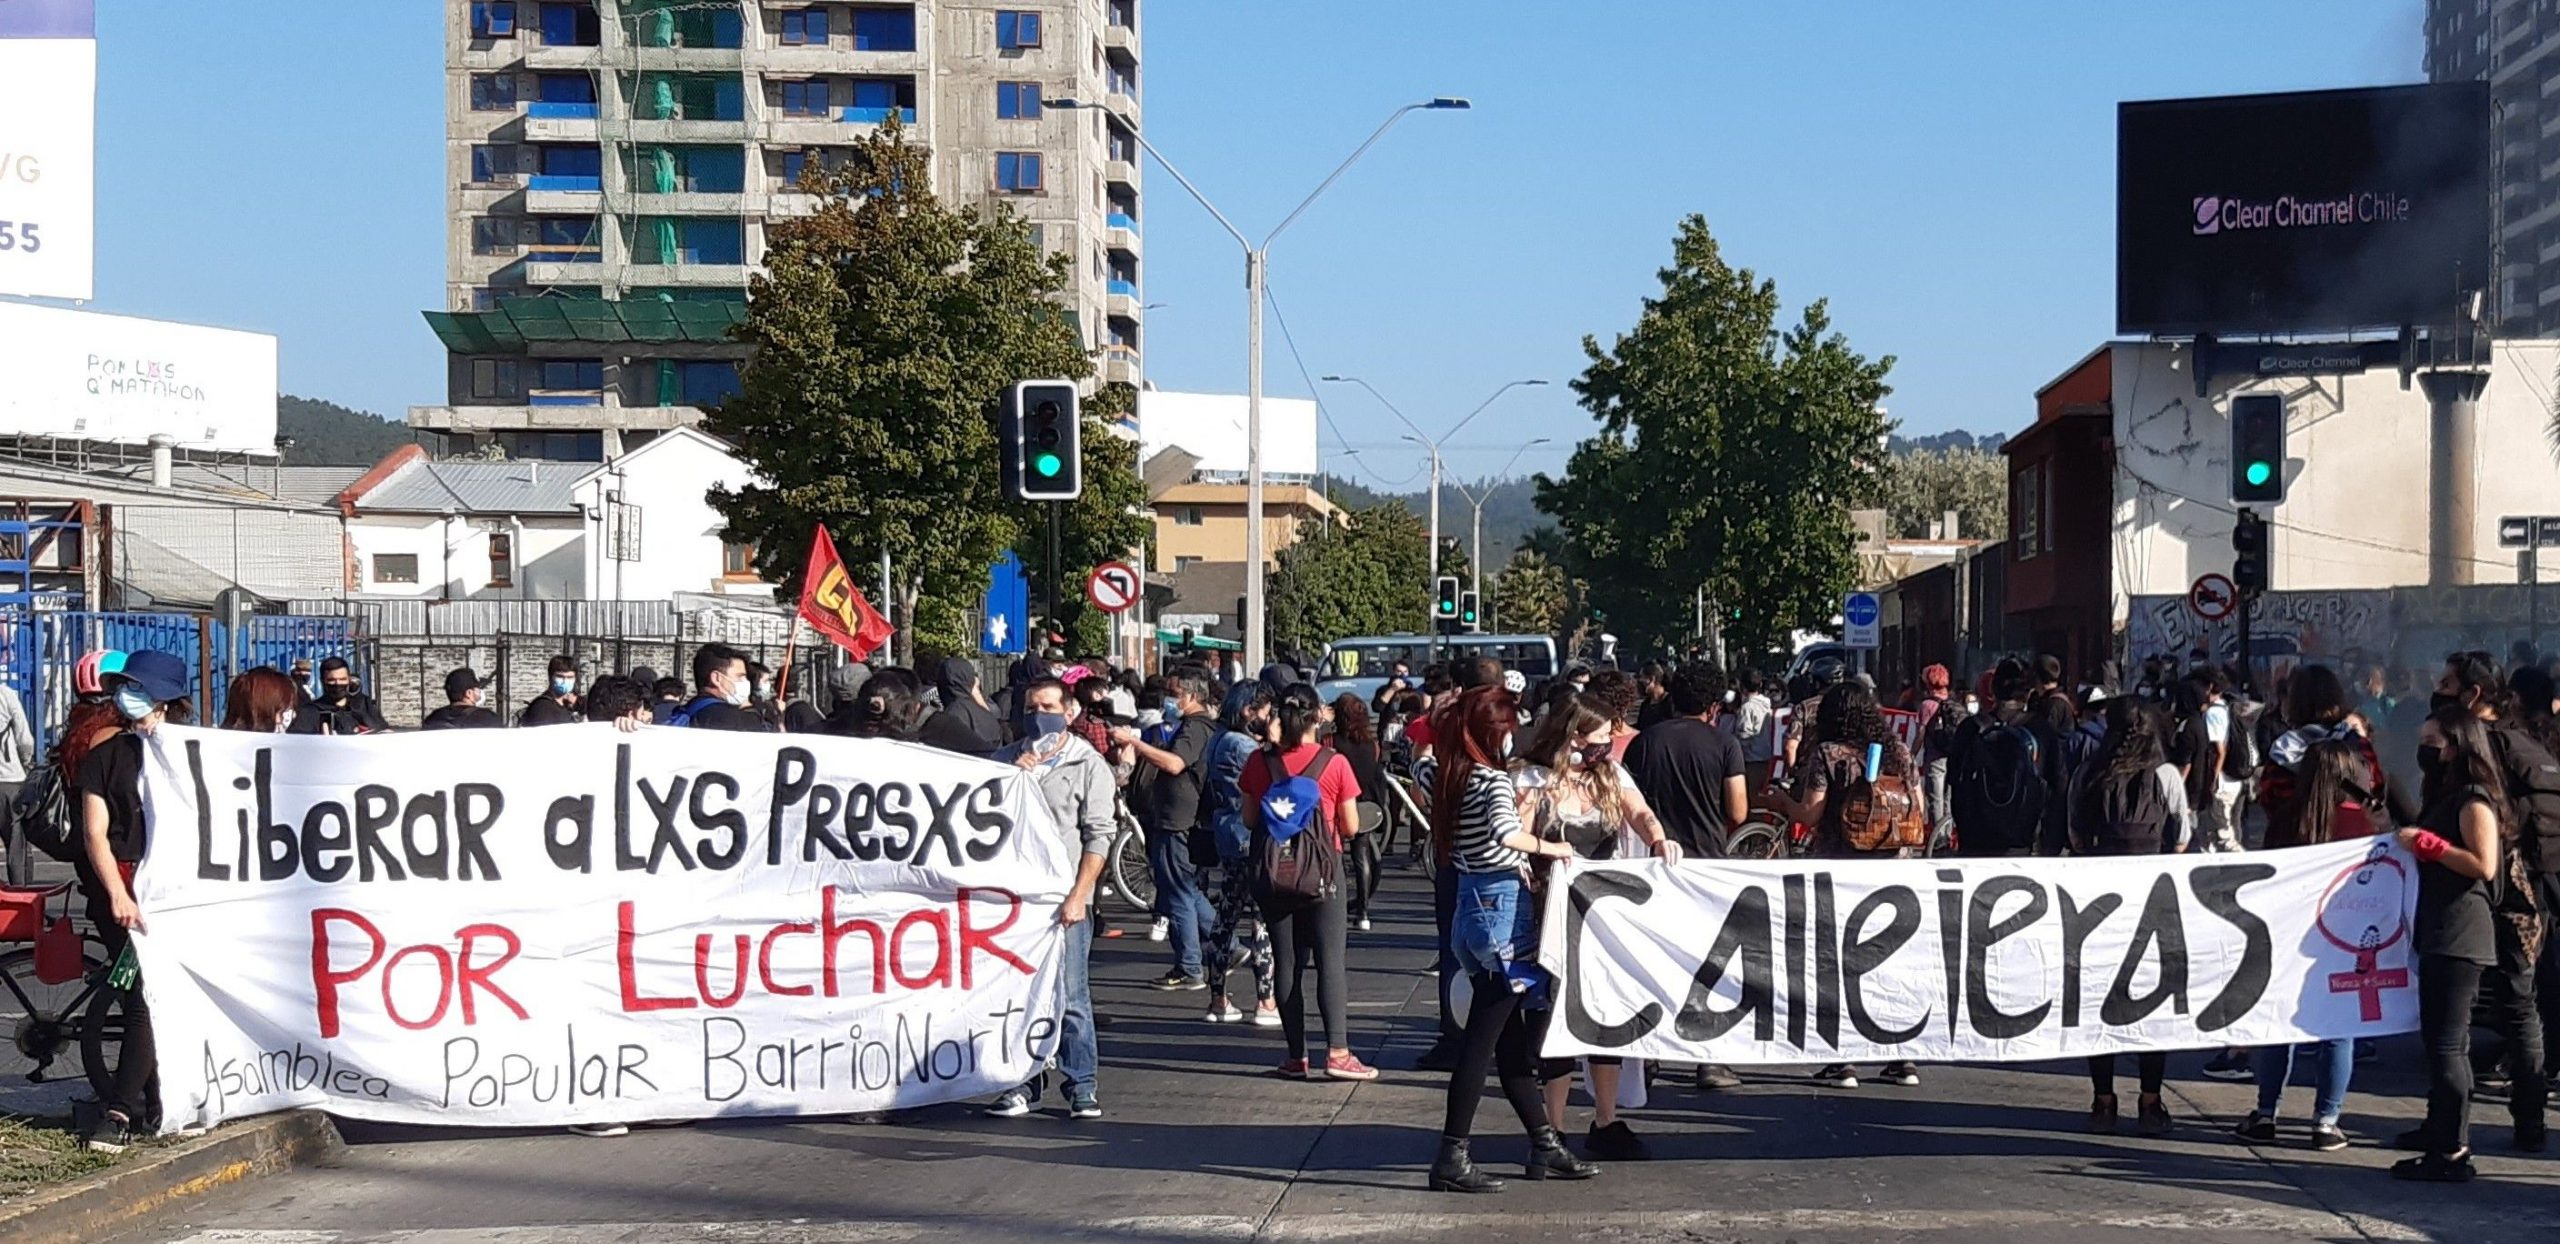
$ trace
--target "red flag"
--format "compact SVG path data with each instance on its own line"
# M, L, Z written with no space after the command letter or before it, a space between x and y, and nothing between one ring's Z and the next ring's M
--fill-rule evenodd
M803 591L798 610L800 616L859 661L881 646L895 630L869 603L841 563L829 534L821 523L815 531L804 575Z

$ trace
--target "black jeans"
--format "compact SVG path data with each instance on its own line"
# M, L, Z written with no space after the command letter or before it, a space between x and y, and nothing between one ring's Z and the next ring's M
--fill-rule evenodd
M1460 1018L1453 1013L1450 1002L1458 972L1456 957L1450 945L1457 897L1457 870L1453 861L1443 860L1434 872L1434 901L1437 990L1440 1040L1444 1045L1453 1045L1463 1039L1464 1027Z
M109 1098L100 1102L102 1109L120 1114L140 1130L158 1121L155 1034L138 975L133 988L122 996L124 1035ZM108 904L100 900L90 903L89 914L104 945L107 961L111 966L130 942L130 933L115 922Z
M2474 1079L2471 1057L2473 1013L2485 982L2495 982L2488 1020L2507 1042L2513 1076L2509 1110L2519 1132L2541 1130L2548 1083L2544 1069L2543 1037L2534 988L2535 965L2524 962L2520 947L2502 925L2499 932L2499 964L2489 967L2442 956L2424 956L2420 963L2421 1033L2429 1060L2430 1082L2424 1131L2429 1151L2455 1153L2469 1147L2469 1118Z
M2164 1051L2139 1052L2135 1055L2141 1094L2156 1096L2162 1091L2168 1055ZM2094 1092L2097 1096L2110 1097L2115 1095L2115 1072L2117 1055L2090 1056L2087 1061L2088 1069Z
M1348 844L1345 861L1349 890L1349 911L1356 918L1366 918L1370 912L1370 904L1379 884L1382 850L1380 829L1357 834Z
M2560 1033L2560 926L2547 929L2535 977L2539 1013L2544 1040L2544 1067L2546 1086L2557 1067L2553 1066L2555 1046L2560 1046L2553 1038L2553 1033ZM2560 874L2544 873L2537 876L2537 891L2547 923L2560 917Z
M1317 974L1317 998L1329 1050L1347 1048L1346 1029L1347 986L1345 897L1338 889L1332 898L1279 913L1265 909L1275 962L1275 999L1291 1059L1307 1055L1302 976L1310 959Z
M1537 1053L1550 1010L1526 1010L1507 978L1479 974L1471 979L1473 998L1464 1031L1464 1050L1450 1080L1444 1118L1443 1138L1454 1140L1468 1139L1487 1074L1498 1067L1501 1086L1526 1132L1534 1132L1549 1125L1542 1094Z

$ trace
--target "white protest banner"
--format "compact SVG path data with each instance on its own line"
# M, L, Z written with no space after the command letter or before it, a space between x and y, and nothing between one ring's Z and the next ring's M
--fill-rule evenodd
M1559 975L1546 1055L1609 1054L1750 1065L1876 1061L2023 1061L2122 1051L2261 1045L2414 1031L2418 1020L2411 932L2416 863L2389 838L2258 853L2049 859L1627 863L1583 864L1556 878L1543 914L1540 963Z
M1021 770L907 744L823 737L582 726L365 737L301 737L165 728L150 738L143 778L151 839L136 880L143 982L153 1015L167 1128L304 1105L367 1120L504 1126L871 1111L991 1094L1026 1081L1056 1048L1062 938L1056 920L1079 851Z

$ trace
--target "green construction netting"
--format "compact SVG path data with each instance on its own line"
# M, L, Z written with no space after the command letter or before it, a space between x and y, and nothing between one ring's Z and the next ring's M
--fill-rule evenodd
M514 352L533 342L661 342L726 343L730 326L744 321L744 299L689 298L678 301L647 299L621 300L531 297L500 298L496 310L481 312L425 312L429 325L449 350L467 355Z

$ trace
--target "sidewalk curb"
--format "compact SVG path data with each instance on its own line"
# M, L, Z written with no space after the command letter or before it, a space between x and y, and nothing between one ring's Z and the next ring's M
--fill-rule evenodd
M21 1244L71 1244L99 1238L145 1216L238 1182L283 1171L339 1150L343 1144L331 1119L316 1110L296 1110L245 1121L175 1145L149 1150L128 1161L65 1185L39 1191L0 1207L0 1237Z

